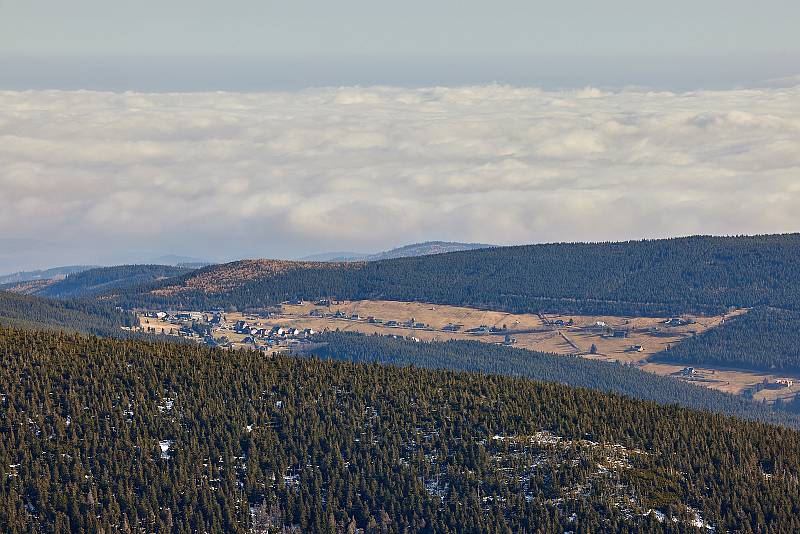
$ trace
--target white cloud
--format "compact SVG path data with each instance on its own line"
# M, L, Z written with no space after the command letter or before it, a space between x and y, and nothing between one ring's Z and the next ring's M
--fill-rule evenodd
M210 93L164 94L46 91L0 92L0 235L44 239L51 243L52 264L63 260L110 261L135 254L172 252L215 258L234 256L283 256L332 249L373 250L420 239L450 239L502 243L573 240L621 239L696 233L750 233L800 230L800 86L683 93L584 90L560 92L502 86L412 89L387 87L311 89L293 93ZM27 266L25 253L15 257L7 251L0 255L0 267Z

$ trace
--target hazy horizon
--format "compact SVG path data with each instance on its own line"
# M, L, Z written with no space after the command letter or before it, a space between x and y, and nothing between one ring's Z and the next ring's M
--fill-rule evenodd
M155 264L174 265L204 263L223 264L242 260L261 259L269 259L295 261L330 261L320 258L333 255L349 256L362 255L367 256L390 251L408 246L436 242L462 243L432 238L417 242L401 243L384 248L369 250L325 250L313 251L306 254L287 256L249 255L222 257L208 257L188 256L166 253L159 256L120 256L117 261L82 262L37 264L11 270L0 270L0 277L21 272L28 272L75 266L85 266L108 267L118 265L134 265ZM484 245L501 247L538 245L615 243L700 237L711 237L732 238L745 236L752 237L761 236L798 234L800 231L753 234L686 234L599 241L584 240L507 243L484 243ZM5 247L8 240L0 239L0 245Z

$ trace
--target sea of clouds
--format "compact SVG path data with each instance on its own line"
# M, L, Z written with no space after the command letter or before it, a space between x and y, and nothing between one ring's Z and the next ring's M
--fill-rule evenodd
M377 250L412 241L438 239L500 243L620 239L693 234L767 233L800 230L800 86L675 93L628 89L609 93L592 88L560 92L495 85L474 87L416 89L388 87L319 88L295 92L253 93L111 93L84 91L0 91L0 236L45 240L53 257L68 259L65 250L79 251L88 263L127 250L176 252L217 259L235 256L289 256L334 249ZM7 249L0 260L10 267L17 252Z

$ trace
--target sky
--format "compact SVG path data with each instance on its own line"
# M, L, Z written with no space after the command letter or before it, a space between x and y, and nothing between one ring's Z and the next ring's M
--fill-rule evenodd
M50 88L161 91L235 90L246 91L280 90L333 85L471 85L491 82L546 87L650 85L665 89L715 88L795 75L800 72L799 3L795 0L675 0L655 2L636 0L563 0L559 1L513 0L407 0L401 3L370 0L281 0L139 0L135 2L111 2L107 0L0 0L0 89Z
M377 251L412 242L436 239L509 244L555 241L617 240L684 235L791 232L800 230L800 113L800 3L792 1L552 2L361 2L182 1L156 2L0 0L0 273L59 265L141 262L169 253L217 261L245 257L297 257L330 250Z

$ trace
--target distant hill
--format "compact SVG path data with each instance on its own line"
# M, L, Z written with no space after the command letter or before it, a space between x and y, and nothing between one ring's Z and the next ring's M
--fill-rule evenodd
M354 261L375 261L407 257L413 257L486 248L493 247L493 245L474 243L447 242L441 241L429 241L421 243L410 244L374 254L368 254L349 252L337 252L317 254L302 258L303 261L333 261L337 262Z
M451 253L373 261L332 263L247 260L214 266L119 294L119 302L126 306L183 306L193 308L216 306L244 308L270 306L292 298L313 299L331 297L349 300L372 299L426 302L477 307L514 312L540 312L657 316L685 313L720 313L731 307L773 306L800 311L800 234L758 236L720 237L707 236L614 243L566 243L488 248Z
M68 275L88 270L97 267L89 265L72 265L41 270L23 271L5 275L0 275L0 285L5 285L37 280L46 280L62 278Z
M344 252L340 251L338 252L330 252L314 254L302 257L298 261L321 262L332 262L355 261L360 261L370 255L353 252Z
M28 293L40 296L62 299L66 299L92 297L103 294L111 294L117 291L134 287L140 285L186 274L192 272L193 268L162 265L122 265L120 266L95 268L68 275L62 280L37 288Z

